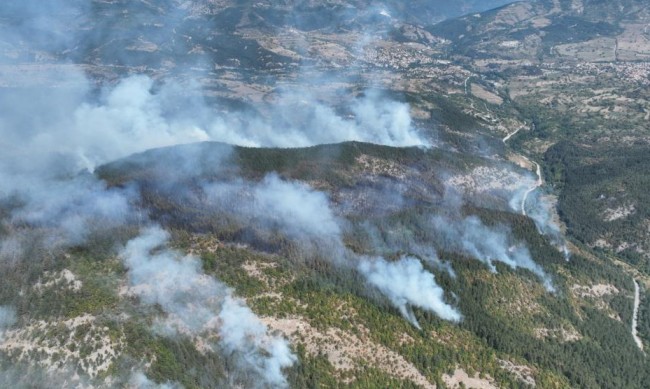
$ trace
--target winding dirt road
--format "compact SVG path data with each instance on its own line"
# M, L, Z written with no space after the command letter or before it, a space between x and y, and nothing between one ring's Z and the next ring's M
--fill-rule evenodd
M531 161L526 158L529 161L536 166L536 171L537 179L535 185L530 188L525 192L523 197L522 200L521 207L522 215L527 216L527 214L525 206L528 198L530 194L543 185L543 182L541 174L541 170L540 166L537 162Z
M528 189L525 192L521 202L521 211L522 215L527 216L526 207L527 197L538 188L543 185L543 180L541 174L541 169L540 165L536 162L531 160L523 155L519 155L524 159L535 166L535 170L537 177L535 184ZM506 135L502 140L504 144L515 135L523 128L521 126L514 131Z
M510 138L518 133L521 129L521 127L517 129L514 132L507 134L507 136L502 139L503 143L505 144Z
M631 328L631 333L635 343L642 352L644 351L644 346L642 341L638 335L638 315L640 303L640 288L637 281L633 279L634 285L634 304ZM522 215L527 216L526 207L527 197L538 188L543 185L543 180L541 174L541 166L536 162L531 160L523 155L519 155L524 159L534 165L537 177L536 183L525 192L521 202L521 211ZM521 127L506 135L502 140L504 144L521 130ZM566 245L564 248L566 257Z

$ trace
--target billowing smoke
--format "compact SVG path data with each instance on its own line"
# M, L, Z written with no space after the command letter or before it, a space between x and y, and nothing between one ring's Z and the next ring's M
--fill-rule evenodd
M54 371L39 365L20 361L4 369L0 369L0 387L7 388L87 388L94 387L88 380L78 374L74 368L68 365L60 366Z
M426 271L418 259L406 257L394 262L389 262L381 258L371 259L361 261L358 266L359 271L364 275L369 283L381 291L415 327L420 327L410 307L415 306L434 313L443 319L456 322L460 321L462 316L456 309L444 302L444 290L436 284L434 275Z
M405 258L395 263L389 262L381 258L371 258L355 254L346 248L343 239L343 221L335 215L325 194L314 190L305 184L281 180L276 174L266 176L260 183L246 183L241 181L236 184L213 183L204 186L208 199L222 212L233 212L238 217L254 218L256 225L278 229L307 249L324 248L321 254L339 266L355 267L364 276L369 284L376 288L392 302L409 321L419 328L410 307L414 306L434 313L443 319L458 322L462 317L456 310L444 302L444 291L436 284L434 275L424 269L420 261L414 258ZM442 265L434 252L422 250L423 257L435 265Z
M17 319L15 310L13 308L6 306L0 306L0 339L4 330L10 327L16 323Z
M522 186L517 190L513 191L509 202L509 206L511 210L529 217L533 220L540 234L547 236L553 245L561 251L568 261L570 254L566 241L557 222L553 220L553 206L548 199L538 189L543 183L541 176L541 168L538 163L534 163L537 177L534 181L532 177L527 176L522 182Z
M174 109L173 104L188 106L192 103L191 98L179 94L175 100L172 96L178 93L179 86L172 84L163 85L160 89L154 92L152 79L146 76L132 76L123 80L113 88L105 91L105 96L95 103L90 102L82 104L74 110L74 128L77 132L73 138L82 143L76 147L83 158L91 163L102 163L137 152L153 148L193 142L209 140L211 138L184 114L173 115ZM91 159L102 158L96 162Z
M297 238L314 239L320 236L338 236L341 232L337 219L330 210L328 197L322 192L316 191L304 183L282 180L276 173L270 173L259 183L247 182L242 180L228 183L212 183L204 185L204 190L208 196L209 206L218 208L223 211L229 211L241 217L256 218L264 223L275 224L286 234Z
M4 57L0 61L15 64L34 57L50 65L41 67L36 77L11 80L18 87L0 89L0 104L6 108L0 115L0 144L4 151L0 157L1 200L12 196L19 199L20 209L10 209L14 221L56 230L50 240L72 244L82 241L88 230L89 219L103 221L124 216L129 193L100 195L102 184L85 177L78 182L63 182L83 170L93 171L96 166L131 154L153 148L209 140L249 146L273 146L294 147L353 140L392 145L424 145L428 144L413 127L409 113L409 106L373 92L352 100L346 113L337 112L331 105L319 100L298 87L282 90L275 102L259 109L263 114L221 111L204 100L202 87L199 82L162 80L156 83L149 75L133 75L101 85L86 75L85 68L69 63L76 54L85 57L87 48L114 42L125 42L138 35L106 24L102 32L105 36L88 36L89 30L83 26L91 18L99 18L94 7L82 1L56 0L44 5L32 0L19 2L11 0L0 12L0 31ZM174 24L186 17L191 7L172 5L162 12L147 4L124 16L154 41L181 41L180 36L153 37L146 34L173 30ZM17 253L18 237L7 236L0 243L3 253ZM66 206L61 200L72 194L74 201ZM152 20L162 24L166 28L151 28ZM114 214L104 212L111 202ZM81 188L81 193L75 193L76 186Z
M22 258L27 250L38 245L51 249L62 248L84 243L91 234L109 231L129 223L138 222L141 217L140 213L135 211L132 202L137 193L132 187L108 189L104 182L97 180L94 176L87 174L49 178L34 174L33 176L25 175L16 180L10 178L3 182L7 191L4 198L0 193L0 207L6 206L4 225L4 233L0 240L0 260L8 260L13 262Z
M96 214L96 219L126 216L128 194L102 190L103 184L95 181L93 177L74 177L82 168L92 172L97 165L148 149L206 140L213 140L249 146L282 146L293 147L354 140L393 145L426 145L412 127L407 105L388 100L372 92L352 104L353 118L345 118L336 114L331 107L307 101L301 110L288 103L279 105L266 120L259 117L250 118L240 113L217 115L198 97L200 87L190 93L180 85L170 83L155 87L152 79L145 76L133 76L123 80L113 87L105 88L98 98L90 98L91 86L80 71L64 77L68 87L54 90L46 99L39 90L0 91L0 101L10 109L0 115L0 141L6 151L0 158L0 178L4 184L0 196L17 196L25 206L15 216L16 220L43 226L55 223L65 231L57 240L80 241L82 233L87 230L89 215ZM110 207L116 211L106 212Z
M290 240L297 246L311 252L325 253L329 259L340 262L346 254L341 238L342 231L341 227L342 221L334 215L330 207L328 198L325 193L314 190L304 183L281 180L277 174L271 173L259 182L240 180L232 182L214 182L203 185L206 196L205 208L215 211L220 215L226 215L243 225L254 226L258 232L268 238L277 233Z
M168 383L158 384L148 379L146 375L142 371L137 371L132 374L126 387L126 388L133 389L181 389L183 386L173 383Z
M147 148L204 140L218 141L236 145L258 147L300 147L347 141L358 141L397 146L423 146L429 144L413 129L408 104L396 102L372 91L350 103L351 117L345 117L335 112L334 108L301 91L285 91L274 104L266 109L270 111L266 117L237 112L218 114L199 98L189 96L201 96L199 85L180 86L169 83L158 91L152 92L153 82L149 77L135 76L124 80L108 93L100 105L84 104L75 111L76 125L83 129L92 128L108 135L102 145L103 150L96 150L93 155L110 154L111 150L134 152L133 147ZM170 112L176 112L176 116L170 116ZM180 111L177 106L186 107Z
M92 171L97 165L152 148L210 140L245 146L268 147L297 147L354 140L388 145L405 146L427 144L412 127L408 105L385 99L373 92L352 103L353 118L344 118L337 115L332 108L313 101L302 101L297 108L294 101L282 102L272 110L270 118L254 117L240 113L218 114L207 107L204 101L193 96L201 95L200 88L195 85L178 85L171 82L155 88L153 80L146 76L130 76L111 88L106 88L98 99L89 98L90 85L81 73L69 75L72 86L63 90L55 90L50 98L42 99L41 92L34 90L4 92L0 94L0 101L10 109L0 116L1 143L7 148L0 161L0 173L18 184L17 172L24 174L55 175L85 169Z
M368 242L368 246L374 253L389 252L407 253L411 257L415 257L433 268L444 272L453 278L457 277L452 264L439 258L437 251L433 246L433 242L420 240L414 236L413 231L408 228L391 228L383 233L377 226L365 221L359 226L365 232L364 240ZM399 204L404 202L403 199L397 199L394 193L389 195L389 199Z
M24 206L14 210L12 218L12 223L26 223L34 228L42 228L48 230L46 245L50 246L78 244L83 243L91 232L99 230L106 230L123 225L137 217L129 202L135 192L129 189L107 189L106 184L88 175L74 177L68 180L46 182L48 187L40 187L32 186L31 191L25 194L22 198L25 202Z
M485 263L491 271L497 271L494 262L501 262L514 269L519 268L527 269L539 277L547 290L554 291L554 287L550 278L546 273L532 258L529 251L522 243L516 242L511 238L509 232L504 228L487 227L477 216L470 216L460 220L453 220L447 217L435 216L431 221L433 228L441 234L445 242L446 247L473 257Z
M350 102L350 116L345 117L337 113L334 108L320 101L305 90L289 90L283 92L273 109L271 119L255 120L247 123L243 120L237 120L234 124L232 118L226 118L221 126L213 125L209 131L212 139L245 146L300 147L348 141L356 141L395 146L425 146L429 144L413 127L408 104L394 101L373 90L368 91L365 95Z
M512 211L517 213L524 214L524 211L527 211L529 207L530 195L532 188L534 188L536 184L536 179L527 174L525 176L521 176L520 182L517 188L508 193L512 196L511 197L508 203L509 206Z
M76 176L81 169L92 171L97 165L138 152L153 148L205 140L215 140L244 145L263 146L302 146L350 140L368 141L392 145L426 145L412 128L407 105L387 100L372 93L352 104L353 118L343 118L325 105L306 103L304 109L277 108L267 122L260 118L245 118L244 114L216 115L199 99L194 98L199 92L177 93L181 87L172 83L155 88L152 79L145 76L135 76L124 79L114 87L105 89L99 98L90 98L90 85L82 74L74 73L69 87L56 91L47 99L33 95L39 91L1 92L0 99L11 109L0 115L0 141L7 152L0 156L0 178L4 184L0 197L14 196L20 200L21 207L13 211L12 221L45 228L55 228L47 240L64 244L81 243L93 224L106 226L123 222L131 213L128 204L132 194L127 190L106 190L105 185L91 176ZM1 244L4 252L17 241L6 236Z
M338 235L341 231L340 227L329 206L329 200L323 192L316 191L304 183L285 181L281 180L275 173L266 176L262 182L255 187L254 193L257 211L266 209L269 215L274 216L279 223L284 220L291 222L284 225L287 233L291 235L307 234L313 237Z
M410 242L406 249L411 255L415 255L427 264L434 268L447 273L450 277L455 278L457 277L456 273L453 268L452 264L448 261L440 259L436 251L433 247L429 246L425 246L418 244L414 242ZM403 248L401 251L405 251Z
M183 256L178 252L164 247L169 238L168 234L159 227L151 227L141 232L140 236L128 242L121 254L127 268L132 293L139 297L142 303L161 307L167 316L158 323L160 332L167 334L182 334L191 337L216 333L219 339L213 351L224 351L236 361L237 366L247 372L258 375L259 386L285 387L287 383L281 369L291 366L296 360L287 343L283 338L271 335L266 327L246 305L244 301L235 297L231 289L212 277L202 272L200 259L192 256Z
M172 109L170 95L176 90L174 85L164 86L154 93L152 79L145 76L133 76L125 79L112 88L105 89L99 100L89 97L91 89L88 81L82 73L73 74L72 87L61 90L53 90L51 98L43 99L33 95L39 91L27 90L0 96L12 110L0 116L0 124L4 142L18 145L0 159L0 165L4 171L16 172L15 161L19 160L18 168L32 175L59 175L63 173L71 174L84 168L91 171L98 165L147 149L205 140L210 137L182 117L168 117L166 113ZM63 161L57 165L52 165L52 159Z
M29 234L24 234L14 232L9 235L1 240L0 241L0 260L9 262L10 263L15 263L22 258L23 248L26 244L29 237L27 235Z
M74 46L75 42L75 35L72 31L73 27L78 27L82 22L82 14L89 9L90 3L82 1L60 0L51 0L46 3L36 0L7 0L0 11L0 18L4 19L0 26L0 45L4 49L0 56L0 63L19 63L26 60L26 55L22 56L21 53L26 54L30 51L38 52L47 58L46 53L60 52Z
M567 261L570 257L570 253L568 249L566 240L558 224L553 218L553 205L542 195L538 193L528 197L528 210L527 214L534 222L539 232L549 238L552 244L562 252Z
M242 301L229 294L225 297L219 317L221 324L220 336L221 345L226 352L232 355L236 355L245 368L251 368L260 373L266 383L273 387L284 387L287 383L281 370L292 365L296 362L296 357L290 350L287 342L283 338L268 335L268 329Z

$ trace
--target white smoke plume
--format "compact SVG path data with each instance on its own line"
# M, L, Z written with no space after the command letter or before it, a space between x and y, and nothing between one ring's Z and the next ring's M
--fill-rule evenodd
M366 239L369 243L369 247L379 252L384 251L408 253L408 256L418 258L425 263L438 270L443 271L453 278L457 277L452 264L439 258L437 251L430 242L417 242L411 231L405 228L395 228L391 229L384 234L375 226L365 221L361 226L367 235ZM392 194L389 198L398 203L403 203L403 199L395 199Z
M215 115L202 102L188 96L200 93L177 93L181 87L172 83L154 89L153 80L145 76L135 76L124 79L113 88L106 88L99 99L89 99L90 88L88 80L80 72L72 74L69 88L53 91L53 95L46 99L33 95L34 91L12 92L11 96L0 93L0 100L5 101L10 109L0 114L0 142L6 151L0 158L0 178L4 184L0 197L16 195L28 204L15 219L41 225L56 224L67 231L63 233L70 242L79 242L87 226L88 215L95 214L100 219L126 214L128 194L103 191L102 183L94 182L92 177L69 179L82 169L93 171L97 165L152 148L209 140L252 146L281 146L294 147L354 140L394 145L425 145L412 128L407 106L371 94L353 104L354 118L341 118L330 107L306 103L304 109L279 108L267 122L260 118L246 120L238 112L228 116ZM191 108L178 110L178 106Z
M79 375L75 367L69 365L59 366L56 370L52 370L38 364L31 364L28 362L19 362L4 369L0 369L0 387L21 389L26 388L77 388L81 389L97 387L97 384L91 384L86 378ZM119 386L117 385L110 385L106 380L103 386L109 388Z
M536 179L532 176L528 174L524 175L520 175L520 179L518 183L517 187L507 193L511 196L508 202L508 206L513 212L521 214L524 206L528 209L528 202L530 199L530 193L528 193L532 187L536 185ZM525 196L527 196L525 206L523 203Z
M0 12L0 45L5 49L0 54L19 53L17 58L1 57L0 63L19 63L36 54L46 64L34 77L21 77L9 88L0 88L0 105L6 108L0 114L0 146L3 150L0 160L0 202L12 196L20 199L21 207L11 211L11 221L49 229L48 241L63 245L80 243L88 234L91 224L118 223L128 212L129 192L103 191L103 184L88 178L68 180L82 170L92 171L100 165L147 149L210 140L246 146L267 147L297 147L354 140L399 146L428 144L412 125L408 106L373 91L346 104L350 112L344 114L299 87L283 89L274 103L258 108L264 115L222 110L205 102L200 82L163 80L155 82L149 75L133 75L102 84L86 75L85 68L69 63L68 53L84 56L85 45L92 47L125 38L109 27L114 21L106 21L105 36L91 36L83 26L87 19L98 17L93 6L82 1L56 0L43 4L35 0L11 1ZM187 7L174 4L163 15L147 5L126 16L135 27L150 23L152 17L166 27L161 29L147 30L147 34L167 34L188 15ZM20 256L20 239L16 236L5 236L0 241L0 254L4 259ZM129 52L115 48L115 56Z
M30 191L21 198L25 201L25 205L13 212L12 223L28 223L30 226L49 229L48 245L55 245L59 243L66 245L82 243L92 231L124 225L127 221L132 220L137 216L129 201L135 194L131 189L108 189L105 184L91 176L80 176L67 180L47 182L46 186L42 187L32 186Z
M442 271L446 272L450 277L455 278L457 277L456 272L455 272L451 263L447 261L440 259L436 251L433 247L429 246L424 246L413 243L415 242L411 242L408 248L408 252L416 256L426 263L435 268Z
M256 204L256 212L266 210L267 214L279 222L285 221L284 228L288 234L297 236L305 234L312 237L339 235L341 231L338 221L330 209L328 197L322 192L316 191L306 184L298 182L281 180L276 174L269 174L254 189L254 200Z
M134 209L132 202L137 192L131 187L108 189L105 183L88 174L78 175L72 177L50 178L44 177L39 174L25 175L14 180L15 176L10 177L0 172L0 178L8 178L3 182L8 191L0 194L0 203L14 204L8 208L4 222L6 232L0 239L0 260L14 262L22 258L27 249L36 245L42 245L49 249L61 248L84 243L88 237L95 233L119 227L131 222L140 222L141 214Z
M547 236L550 240L552 244L562 252L566 260L570 259L570 254L566 240L557 222L553 220L553 206L547 197L543 196L538 187L544 183L541 177L541 167L535 162L537 178L526 175L518 189L513 191L508 204L511 210L518 213L522 213L532 219L540 234Z
M69 161L67 171L73 171L85 168L92 172L96 166L131 154L153 148L210 140L245 146L266 147L299 147L347 141L359 141L398 146L427 145L412 128L408 105L385 99L373 93L354 102L352 106L354 118L344 118L337 115L332 108L310 101L303 101L298 108L293 101L282 103L270 118L254 117L238 113L218 114L207 107L201 100L192 97L200 94L200 88L189 86L168 83L155 90L153 80L146 76L132 76L122 80L116 86L106 88L98 101L89 98L90 88L88 81L79 73L73 75L70 83L74 86L62 91L53 91L53 99L43 99L32 95L34 91L12 92L11 96L0 96L9 109L0 116L0 144L6 146L7 151L0 160L0 171L16 173L16 160L22 173L52 172L52 156L66 156ZM179 111L178 106L188 108Z
M128 389L180 389L183 387L175 383L168 383L158 384L152 381L141 371L137 371L132 374L126 387Z
M132 76L121 81L115 87L105 89L98 101L88 97L92 88L82 72L70 76L72 87L53 91L52 99L40 99L33 96L34 91L13 92L14 96L4 96L11 110L0 116L0 130L4 143L18 145L0 159L3 170L16 171L15 164L11 170L10 162L20 159L19 169L29 169L27 173L38 174L50 173L55 167L66 168L68 173L85 168L91 171L98 165L138 152L153 148L200 141L210 139L205 133L180 117L167 117L165 112L172 109L167 95L173 92L175 86L162 87L157 93L153 92L153 80L145 76ZM66 156L69 166L50 166L51 156Z
M543 196L538 193L528 197L528 210L527 214L534 222L539 232L549 238L552 244L562 252L567 261L570 257L570 253L568 249L566 240L559 226L555 220L553 220L553 205Z
M244 225L254 225L264 233L280 232L295 244L308 250L326 251L331 259L337 261L342 259L345 251L340 237L342 232L341 226L342 222L331 210L328 197L325 193L314 190L306 184L299 182L282 180L276 173L270 173L259 182L240 180L233 182L220 182L204 184L203 190L206 195L206 209L218 210L219 214L225 214L237 220Z
M24 246L28 238L26 234L12 233L0 241L0 260L7 261L10 263L16 263L22 256Z
M26 78L16 84L18 88L0 89L0 104L6 108L0 115L0 144L4 151L0 157L0 199L15 195L27 204L15 220L51 227L54 223L66 230L53 240L81 241L88 223L84 223L88 208L97 207L99 219L109 216L101 209L112 200L119 216L125 207L114 193L91 204L93 198L99 197L101 183L89 183L90 179L75 183L61 183L84 169L92 172L98 165L152 148L209 140L249 146L294 147L354 140L393 145L427 145L412 125L408 105L372 92L349 103L350 115L337 113L333 107L298 89L283 91L274 105L263 107L264 116L238 112L225 113L206 103L200 83L164 81L157 82L145 75L130 76L101 86L85 74L84 68L66 62L54 55L40 58L51 66L44 66L33 82ZM18 52L30 56L47 46L58 54L79 49L73 46L79 42L100 44L100 37L86 36L82 24L91 14L93 7L83 2L68 0L54 0L45 5L33 0L19 1L11 0L0 13L17 23L0 23L2 46L10 48L2 53ZM169 29L186 15L186 9L173 6L163 22ZM63 206L60 200L73 193L76 185L83 187L83 193L75 194L75 202L81 209L77 210L75 205ZM15 245L16 239L5 238L1 244L5 253ZM128 15L135 25L147 21L148 15ZM22 59L1 58L11 63ZM107 28L108 42L113 31Z
M457 322L461 320L462 316L456 309L444 302L444 290L436 284L434 275L424 270L420 261L414 258L406 257L394 262L389 262L381 258L361 261L358 266L359 271L366 277L368 282L379 289L400 311L405 318L418 328L421 328L409 306L416 306L428 311L436 313L441 319Z
M443 319L453 321L460 321L461 315L444 302L444 292L436 283L433 274L424 269L420 262L413 258L406 258L396 263L390 263L380 258L374 259L357 255L346 248L343 239L343 221L335 215L325 194L314 190L305 184L281 180L277 175L273 174L263 179L260 183L214 184L205 185L204 189L213 206L217 206L221 211L232 212L240 217L244 215L250 218L254 218L257 225L279 228L283 233L309 248L326 247L324 254L335 264L342 266L350 266L354 262L358 271L365 277L369 284L375 287L391 301L409 321L420 328L409 306L415 306L434 313ZM424 256L433 263L440 263L434 254Z
M492 272L497 271L494 262L501 262L514 269L519 268L527 269L539 277L548 291L555 291L551 278L546 273L532 258L528 249L520 243L513 241L508 232L502 228L492 228L485 226L477 216L470 216L458 221L446 217L436 216L432 218L432 227L442 235L446 244L452 249L469 255L485 263Z
M266 327L244 302L233 295L233 291L217 280L202 272L200 260L192 256L184 256L173 250L164 248L170 236L159 227L151 227L141 232L140 236L128 242L121 255L128 269L128 275L132 291L145 304L161 306L167 316L159 323L162 331L174 334L178 333L193 337L213 333L219 336L218 347L234 357L241 369L259 375L260 386L287 387L287 381L281 369L291 366L296 360L285 339L271 335Z
M172 83L154 89L153 80L145 76L135 76L124 79L113 88L106 88L98 99L89 99L90 88L88 80L80 73L75 73L70 81L71 87L52 92L52 98L39 98L31 92L20 92L0 97L11 108L0 114L0 142L7 151L0 156L0 179L4 183L0 197L17 196L26 204L14 216L14 222L22 221L43 227L58 227L50 240L66 244L82 242L91 220L118 222L129 214L128 201L130 194L104 190L104 184L89 176L71 178L81 170L93 171L98 165L148 149L206 140L253 146L283 146L292 147L355 140L395 145L422 145L426 143L413 131L407 106L371 94L353 104L354 118L342 118L327 106L306 104L304 109L279 108L267 122L260 118L245 120L242 114L216 115L202 102L188 96L200 93L176 93L181 87ZM178 106L191 108L178 110ZM1 244L7 248L10 242Z
M320 101L306 90L288 90L283 92L273 109L270 119L258 119L247 122L238 117L228 118L211 126L208 131L212 139L245 146L262 147L304 147L320 144L339 143L345 141L358 141L393 146L426 146L430 144L413 127L408 104L397 102L387 98L376 91L368 91L365 95L350 102L350 117L345 117L335 112L334 108Z
M2 336L3 331L11 326L16 323L17 319L16 315L16 311L12 307L4 306L0 306L0 339Z
M144 76L133 76L124 80L113 89L106 92L106 96L100 104L83 104L75 111L76 129L92 129L106 135L105 141L92 155L113 155L111 159L117 157L113 151L134 152L133 147L145 149L180 143L209 140L250 147L300 147L347 141L360 141L395 146L425 146L429 144L413 128L408 105L391 100L371 91L363 97L353 100L350 109L353 117L343 117L335 112L333 108L300 91L285 92L273 106L266 108L271 112L265 117L235 112L218 114L199 99L188 97L201 95L198 85L181 86L169 83L154 93L152 80ZM170 105L178 105L188 108L184 111L172 110ZM176 116L170 116L170 111L178 111ZM174 93L181 90L185 93Z

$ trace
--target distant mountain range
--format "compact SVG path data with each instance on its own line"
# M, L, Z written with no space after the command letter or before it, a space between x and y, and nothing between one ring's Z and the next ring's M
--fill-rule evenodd
M610 51L611 55L607 55L605 59L637 60L647 58L647 44L648 38L646 25L650 12L650 5L647 1L635 0L616 0L612 1L594 0L543 0L535 2L518 2L501 8L488 11L479 15L470 15L455 19L449 19L433 26L429 30L432 34L444 37L452 41L456 53L475 58L496 57L506 59L526 59L536 61L551 57L574 57L578 53ZM587 43L582 47L570 46L581 42ZM589 59L582 55L577 55L582 59Z

